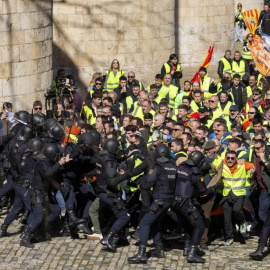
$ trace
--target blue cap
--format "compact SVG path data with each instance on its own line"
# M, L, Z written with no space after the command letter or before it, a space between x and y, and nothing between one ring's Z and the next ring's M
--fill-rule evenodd
M232 111L240 110L239 109L237 105L236 105L231 105L229 110Z

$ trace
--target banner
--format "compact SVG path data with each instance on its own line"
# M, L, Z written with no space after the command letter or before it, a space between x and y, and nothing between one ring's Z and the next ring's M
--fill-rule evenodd
M209 65L210 64L213 52L214 46L210 46L207 54L201 65L195 75L191 81L192 84L195 80L196 81L200 82L199 71L201 67L203 67L207 68Z
M245 23L250 32L250 33L255 34L255 31L257 27L260 14L260 10L258 9L254 9L252 10L248 10L243 12L243 16L244 16Z
M256 67L261 74L265 77L269 74L270 70L270 37L267 35L261 32L258 33L261 35L254 35L253 39L249 42L248 47L250 51L251 55L254 60Z

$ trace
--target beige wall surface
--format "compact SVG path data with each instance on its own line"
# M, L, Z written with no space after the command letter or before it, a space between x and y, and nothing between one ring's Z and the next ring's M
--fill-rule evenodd
M51 22L52 0L43 1L27 0L4 0L0 2L0 95L0 103L7 101L14 102L14 110L25 109L29 110L32 106L32 102L36 99L43 99L45 89L50 86L52 75L52 26Z
M121 68L127 73L129 71L135 71L136 77L145 84L153 82L155 74L159 73L163 63L168 60L169 55L175 51L175 15L174 13L175 5L175 0L153 0L119 1L102 0L98 1L94 0L68 0L62 3L60 2L54 2L53 13L54 69L63 68L69 73L73 73L77 79L79 86L85 89L89 83L94 72L104 72L109 68L114 57L119 60Z
M194 0L192 1L179 1L178 8L178 52L180 56L181 62L184 68L184 79L192 79L207 53L209 46L214 46L214 53L208 71L209 75L214 78L218 78L217 71L217 64L221 57L223 56L226 49L233 49L234 41L233 43L234 27L234 0L219 1L215 0Z

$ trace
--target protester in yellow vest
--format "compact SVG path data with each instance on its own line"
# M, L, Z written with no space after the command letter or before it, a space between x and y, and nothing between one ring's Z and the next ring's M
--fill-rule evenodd
M83 108L81 115L82 119L88 121L91 125L95 124L96 120L97 112L97 108L101 103L102 94L98 92L94 92L92 95L92 102L89 103L84 105Z
M218 74L221 81L224 77L224 74L227 73L232 74L232 69L231 65L232 61L231 56L231 50L226 50L225 53L224 58L223 56L219 62L218 67Z
M119 86L119 81L120 77L124 75L125 73L124 71L120 69L120 65L118 60L116 59L114 59L111 64L111 67L105 72L106 76L104 87L105 90L110 92L111 91L112 91Z
M206 98L210 98L212 94L209 92L210 86L211 88L214 84L214 82L212 78L208 77L207 70L205 67L201 67L199 71L200 83L200 90L204 93L204 97Z
M257 84L257 80L255 75L250 75L249 80L249 84L246 88L247 92L247 96L249 99L252 95L254 90L257 90L257 88L261 90L261 87L258 87Z
M178 62L178 56L175 54L171 54L168 61L165 63L163 65L161 69L161 75L163 79L166 73L167 74L171 74L172 76L172 84L177 87L180 87L180 80L182 77L182 73L180 64Z
M228 93L226 91L222 91L220 94L219 99L221 100L218 103L218 108L222 113L223 119L225 116L229 116L230 112L230 108L233 104L233 102L228 101Z
M239 51L235 51L234 55L234 59L232 61L232 75L239 74L242 80L243 77L247 80L250 74L250 72L248 64L242 57L240 52Z
M169 107L173 110L174 108L176 95L178 94L178 88L175 86L171 84L172 79L172 75L170 74L165 74L164 79L164 83L158 94L162 98L166 98L169 102Z
M141 90L139 96L139 100L133 104L133 105L130 110L131 115L134 117L138 117L143 120L144 120L143 116L144 116L142 107L142 103L144 100L148 100L148 97L145 91L143 90Z
M242 207L243 209L244 198L246 194L246 186L248 185L247 176L247 172L249 169L252 174L255 170L253 163L244 162L241 166L238 162L236 152L232 151L228 151L225 158L223 161L222 180L224 187L222 193L223 197L222 204L224 215L225 241L225 245L232 245L234 241L233 234L232 217L232 213L234 213L235 221L240 227L240 233L245 236L246 233L246 227L245 218Z

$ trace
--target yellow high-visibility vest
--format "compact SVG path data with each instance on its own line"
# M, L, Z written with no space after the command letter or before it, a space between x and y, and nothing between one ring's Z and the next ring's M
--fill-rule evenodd
M213 79L207 76L209 75L206 74L203 79L203 83L201 79L200 80L200 86L201 90L204 94L205 99L206 98L210 98L213 94L209 93L209 89L211 84L213 81Z
M224 66L223 70L223 74L226 73L232 74L232 68L230 62L224 57L220 59L222 60L220 61L222 61Z
M233 60L232 63L232 75L239 74L241 76L241 80L242 78L245 73L245 62L244 60L240 60L240 65L238 65L236 61Z
M105 72L106 76L105 84L104 86L104 90L111 92L112 91L119 86L119 81L120 77L124 75L125 73L125 72L121 70L117 71L116 75L114 75L114 72L110 69Z
M172 110L174 107L175 103L175 99L178 92L178 88L175 86L171 84L169 87L166 87L164 84L161 88L159 92L159 95L160 99L164 98L168 99L169 103L169 106Z
M238 166L236 171L235 171L233 175L231 173L229 167L225 164L223 164L222 180L224 184L224 188L222 191L222 195L227 197L229 193L232 189L232 192L237 196L244 196L246 195L246 191L247 181L245 165L236 165Z
M96 123L96 117L94 115L92 110L86 105L85 104L84 108L83 108L86 115L86 117L90 124L92 125Z
M165 63L164 64L166 74L170 73L171 72L171 68L169 64L167 62ZM176 69L176 71L180 71L181 67L180 68L180 64L177 64Z

